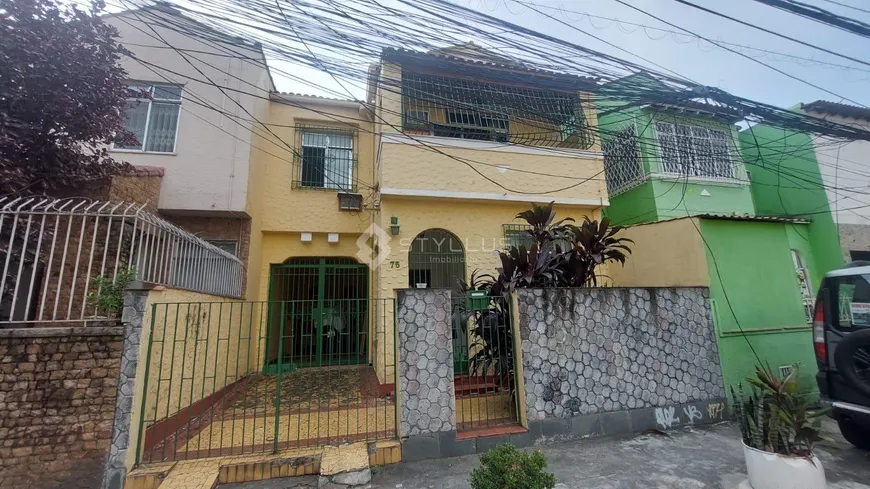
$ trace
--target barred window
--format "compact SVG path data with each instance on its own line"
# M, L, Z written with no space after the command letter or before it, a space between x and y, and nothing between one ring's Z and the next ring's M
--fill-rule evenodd
M656 122L655 126L658 135L662 172L684 176L723 178L734 178L733 164L730 153L727 133L723 131L696 126L663 122Z
M533 236L527 232L531 228L526 225L508 224L503 225L504 239L504 246L505 248L525 246L528 249L534 241Z
M625 191L637 185L643 180L644 174L639 152L635 126L632 124L616 132L604 142L602 149L604 154L605 177L609 195L613 196Z
M354 188L355 143L356 135L354 131L336 128L309 126L297 126L297 130L300 134L300 150L296 154L297 168L297 179L294 183L296 187L312 188L350 190Z
M132 84L127 87L131 94L124 111L126 129L136 136L139 144L131 145L126 145L115 144L114 149L164 153L171 153L175 152L177 130L182 100L182 87L171 85L156 85ZM147 93L149 97L138 97L141 92Z
M527 231L532 230L531 226L523 224L503 224L504 242L504 249L523 246L528 250L535 241L534 237ZM557 239L554 243L563 251L570 249L572 245L569 239Z
M427 131L434 136L586 149L594 145L594 136L587 126L582 100L576 88L545 89L529 88L477 79L444 77L409 72L402 75L402 92L404 112L403 130Z

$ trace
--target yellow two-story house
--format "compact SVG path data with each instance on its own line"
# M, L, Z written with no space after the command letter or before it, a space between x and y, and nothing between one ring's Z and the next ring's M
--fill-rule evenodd
M425 53L388 49L371 69L365 102L276 93L271 96L268 132L262 131L252 146L249 204L252 224L248 298L283 304L270 309L267 363L280 357L298 367L358 363L373 363L380 384L393 382L393 299L401 288L453 288L459 280L468 280L474 270L493 274L500 265L498 251L525 238L516 214L536 203L553 202L560 218L598 218L608 203L592 93L597 80L530 69L471 44Z

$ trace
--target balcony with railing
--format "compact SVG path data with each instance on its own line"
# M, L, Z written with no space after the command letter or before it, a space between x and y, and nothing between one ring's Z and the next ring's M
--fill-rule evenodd
M0 198L0 327L16 327L87 324L91 322L117 319L121 310L117 305L118 288L133 280L226 297L242 296L243 264L237 257L146 211L142 204L102 202L85 199L52 199L40 197Z
M379 163L382 193L417 194L458 197L468 194L491 196L528 192L560 200L582 202L605 199L603 187L593 176L602 170L602 158L596 134L594 106L587 92L589 81L575 77L546 77L479 66L438 70L404 63L398 71L394 65L385 65L381 78L380 116L386 121ZM570 187L568 179L590 177L587 183Z

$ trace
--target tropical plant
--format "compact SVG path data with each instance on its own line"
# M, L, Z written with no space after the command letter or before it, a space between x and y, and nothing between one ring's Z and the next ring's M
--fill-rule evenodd
M535 242L541 247L549 243L553 243L558 240L568 238L571 233L571 228L569 224L575 221L571 218L567 218L555 222L556 214L552 202L543 206L532 203L532 208L528 210L518 213L515 217L523 220L531 227L526 232L531 235Z
M811 398L798 390L797 379L799 367L796 363L787 374L780 378L769 365L765 368L755 366L755 375L746 379L751 387L749 395L744 393L742 384L738 385L736 392L732 385L731 391L734 409L744 443L751 448L784 455L808 457L812 455L814 443L820 439L819 435L822 417L826 414L826 410L810 410Z
M599 222L584 218L584 222L579 226L571 226L571 240L572 248L566 253L567 259L562 263L563 276L568 286L597 286L597 277L596 268L607 262L618 262L623 266L626 260L626 254L630 254L631 250L626 243L633 243L632 239L615 237L622 228L618 226L612 226L609 218L605 217Z
M480 455L481 465L473 470L470 475L469 480L472 489L554 489L556 482L555 476L545 471L547 464L546 457L539 451L528 452L523 450L519 450L512 444L502 444Z
M497 271L490 290L493 295L507 294L511 290L518 288L566 287L585 287L598 285L598 267L608 262L617 262L624 265L627 254L631 253L628 243L634 243L629 239L615 236L623 229L619 226L613 226L607 216L600 221L587 218L577 227L570 218L557 221L553 203L541 206L533 204L531 209L517 214L516 218L524 220L529 227L527 231L533 242L527 249L525 245L507 247L500 255L501 266Z
M508 384L513 372L513 339L507 298L512 290L520 288L540 288L597 286L597 268L607 262L624 263L630 251L627 245L631 239L615 237L622 227L612 226L608 217L598 221L586 219L576 227L572 218L557 220L552 202L545 205L532 204L531 209L518 213L515 218L524 220L529 228L527 232L532 239L531 245L510 246L499 254L501 263L495 275L474 271L469 282L459 281L454 292L454 318L460 326L470 324L471 342L473 354L469 363L472 372L479 374L492 373ZM470 291L485 291L489 299L489 308L468 308L465 299Z
M114 318L119 317L124 305L124 294L127 288L132 282L136 280L136 271L134 267L129 269L117 272L113 280L101 275L94 278L92 286L95 287L88 297L88 303L94 308L97 313L103 312L107 317Z

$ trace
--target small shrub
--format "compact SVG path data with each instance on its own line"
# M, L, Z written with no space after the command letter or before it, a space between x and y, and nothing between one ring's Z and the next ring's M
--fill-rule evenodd
M555 475L543 471L547 466L546 458L541 452L535 451L531 453L521 450L510 444L504 444L491 449L480 456L481 465L473 470L469 479L472 489L553 489L556 483Z
M88 302L95 310L96 315L102 313L111 318L115 318L119 316L123 308L125 290L136 278L136 270L132 268L118 272L113 280L103 276L98 276L93 279L92 290L88 296Z
M810 408L812 398L804 393L799 392L797 381L799 367L796 363L785 376L779 377L768 364L766 369L759 366L755 366L756 374L746 379L752 389L749 394L744 393L743 386L739 384L736 392L731 388L735 418L738 422L744 443L752 448L788 456L812 456L815 442L820 439L821 419L827 414L827 410L814 410Z

